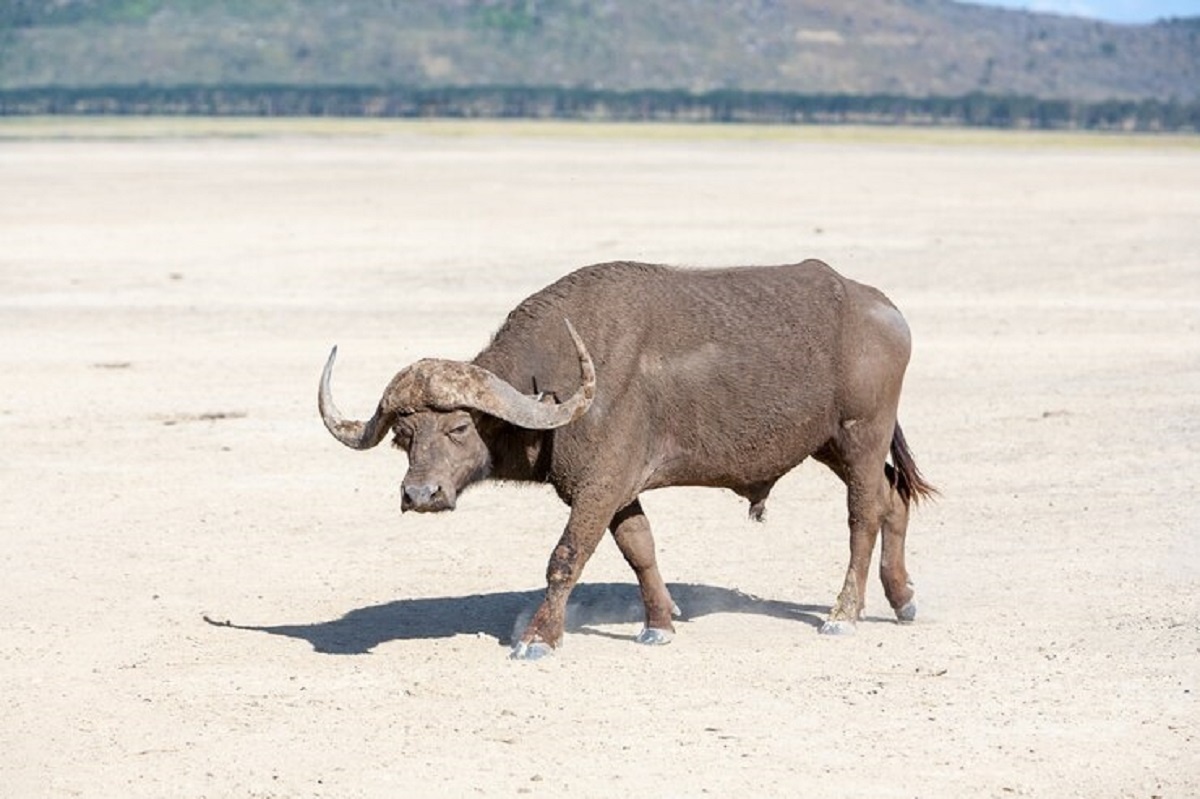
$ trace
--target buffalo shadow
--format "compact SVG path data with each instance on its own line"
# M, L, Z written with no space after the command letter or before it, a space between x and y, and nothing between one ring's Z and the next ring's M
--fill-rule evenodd
M368 654L379 644L399 640L423 640L473 634L491 636L504 646L512 645L544 597L544 589L453 597L403 599L353 610L336 620L304 624L274 625L245 625L204 616L204 621L213 626L253 631L306 640L319 654ZM830 608L760 598L737 590L699 584L677 583L667 585L682 614L677 618L684 622L715 613L741 613L793 620L818 628ZM638 586L624 583L583 583L575 587L568 605L566 627L569 632L633 639L635 635L620 635L592 628L601 625L642 622L644 613Z

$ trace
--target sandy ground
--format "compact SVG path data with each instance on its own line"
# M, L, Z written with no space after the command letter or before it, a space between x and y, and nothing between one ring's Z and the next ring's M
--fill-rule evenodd
M1200 463L1200 146L1020 136L887 135L516 126L379 127L373 134L44 140L20 136L0 143L0 482L0 796L1053 796L1200 796ZM815 633L847 565L843 490L821 466L804 464L775 489L765 526L747 521L745 503L729 493L677 488L645 496L665 574L687 616L670 647L639 648L635 583L610 540L589 563L563 651L537 664L507 660L514 622L538 602L546 560L567 512L546 488L481 486L450 515L400 518L397 488L405 458L390 449L353 453L330 439L315 413L316 379L331 344L341 345L335 392L347 413L367 416L393 371L420 356L472 357L517 300L584 263L623 258L706 266L795 261L812 255L881 288L905 311L916 341L900 415L920 465L944 496L914 514L908 543L921 609L916 625L895 625L876 581L856 637L829 639Z

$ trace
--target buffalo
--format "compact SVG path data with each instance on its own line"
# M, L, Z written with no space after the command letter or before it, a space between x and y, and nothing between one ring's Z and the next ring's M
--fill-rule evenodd
M329 381L338 348L332 350L320 380L318 410L334 438L355 450L375 447L390 433L409 459L401 487L401 511L453 511L460 494L472 484L488 478L549 483L570 509L569 520L549 559L544 599L513 647L512 657L529 660L550 653L562 643L567 599L607 528L636 576L646 613L641 643L667 643L674 633L674 604L658 567L651 528L638 497L647 490L675 485L728 488L749 501L751 517L761 520L769 493L779 478L810 456L830 468L847 486L851 554L844 583L821 632L851 633L863 610L868 572L878 534L882 529L880 575L887 599L900 622L916 618L915 594L904 560L909 507L936 492L917 468L896 418L902 382L910 354L910 332L900 312L879 290L844 277L819 260L787 265L694 269L630 262L599 263L572 272L518 304L483 350L470 362L424 359L404 368L391 380L368 421L345 419L333 402Z

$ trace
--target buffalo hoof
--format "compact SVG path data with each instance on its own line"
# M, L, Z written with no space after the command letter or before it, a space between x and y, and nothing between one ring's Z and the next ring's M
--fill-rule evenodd
M673 632L669 630L650 628L643 629L635 640L639 644L650 646L658 646L665 645L671 642L673 638Z
M917 613L917 604L914 598L895 611L897 618L900 623L910 623L915 620Z
M856 626L853 622L845 620L827 620L821 627L819 631L821 635L838 636L847 636L856 634Z
M531 642L533 643L520 642L514 646L510 656L511 660L534 661L553 655L554 650L550 645L540 642Z

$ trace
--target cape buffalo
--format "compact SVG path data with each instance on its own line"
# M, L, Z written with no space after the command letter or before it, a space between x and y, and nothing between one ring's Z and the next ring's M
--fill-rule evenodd
M637 577L646 611L642 643L666 643L674 632L671 597L658 568L650 526L638 499L642 492L671 485L728 488L750 501L750 515L759 520L775 481L810 456L827 465L847 486L851 555L845 581L822 632L851 632L862 611L869 566L878 532L883 533L880 573L887 598L901 622L915 618L914 591L905 566L904 546L910 505L935 491L916 468L896 418L910 347L910 331L897 308L879 290L843 277L819 260L790 265L695 270L631 262L597 264L571 273L518 304L489 343L471 362L424 359L396 373L370 420L349 421L335 408L329 387L336 346L319 381L319 411L332 436L355 450L377 446L390 431L410 464L401 484L402 511L451 511L464 488L486 478L550 483L570 509L569 521L548 562L546 596L513 649L514 658L539 658L561 644L568 596L607 528Z

